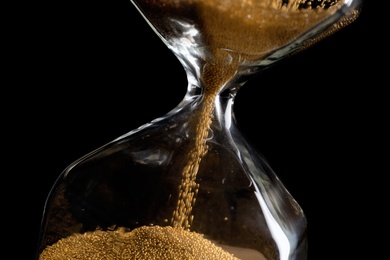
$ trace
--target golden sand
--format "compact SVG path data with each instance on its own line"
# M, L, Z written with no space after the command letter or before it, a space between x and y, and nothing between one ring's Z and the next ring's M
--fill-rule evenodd
M39 260L66 260L70 259L107 260L115 260L119 259L124 260L144 259L165 260L195 260L208 259L231 260L237 260L239 259L228 253L208 240L198 233L186 231L180 228L164 227L154 226L148 227L144 226L131 231L121 228L114 231L99 231L89 232L82 234L76 234L60 240L53 245L46 248L40 256Z

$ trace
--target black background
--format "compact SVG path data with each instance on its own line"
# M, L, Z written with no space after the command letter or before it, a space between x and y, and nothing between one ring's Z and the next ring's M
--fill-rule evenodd
M128 0L102 1L81 1L28 3L23 9L26 14L17 31L12 31L9 66L5 71L9 79L9 94L3 97L5 102L13 101L4 107L6 127L5 141L12 146L6 152L12 156L4 162L10 170L4 172L13 179L4 184L10 190L2 197L8 202L15 197L4 212L12 212L11 233L16 235L15 239L28 242L23 247L28 255L34 255L44 203L52 185L64 168L81 156L125 133L164 114L176 106L184 96L187 84L183 68L172 54L150 28ZM386 104L382 70L377 64L382 51L376 30L382 26L372 1L366 1L357 21L307 50L283 61L246 84L237 95L234 110L243 134L262 152L286 187L302 207L308 219L309 259L346 259L353 252L373 252L362 234L373 227L365 218L371 201L366 190L377 182L376 178L381 172L374 170L381 159L376 152L377 145L381 146L381 131L385 120L383 110ZM25 234L28 226L28 239L20 239L20 234Z

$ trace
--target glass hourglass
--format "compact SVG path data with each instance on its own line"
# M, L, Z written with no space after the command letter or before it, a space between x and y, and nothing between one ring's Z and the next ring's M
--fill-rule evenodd
M360 2L353 0L179 0L131 0L150 26L183 65L188 81L187 92L182 101L169 113L125 134L82 157L69 165L57 179L46 201L36 258L41 260L52 259L259 259L302 260L307 258L306 218L302 210L255 147L251 146L238 129L233 110L234 99L238 91L251 77L280 60L309 46L352 22L359 14Z

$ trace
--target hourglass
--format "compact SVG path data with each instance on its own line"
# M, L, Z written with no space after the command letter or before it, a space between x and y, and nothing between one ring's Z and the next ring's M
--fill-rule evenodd
M359 14L360 2L353 0L131 0L158 36L181 62L187 75L187 92L182 101L170 112L115 139L70 164L57 179L46 201L36 259L236 259L303 260L307 258L306 218L303 211L258 151L240 133L233 112L234 99L238 91L251 77L280 60L306 48L352 22Z

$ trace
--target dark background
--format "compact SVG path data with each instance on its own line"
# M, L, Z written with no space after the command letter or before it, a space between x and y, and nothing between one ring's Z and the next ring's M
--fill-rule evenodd
M7 152L13 156L4 163L12 166L10 176L16 178L4 184L18 195L10 207L16 216L10 226L17 238L28 227L27 245L22 245L28 255L34 255L44 203L52 185L64 168L83 155L121 135L168 112L180 102L184 95L187 83L183 69L176 59L149 27L128 0L99 1L33 2L23 8L28 18L23 21L18 32L13 32L11 58L7 71L11 79L10 88L11 105L5 110L7 127L13 133L5 136L12 148ZM346 259L353 252L374 252L367 244L367 236L361 235L372 228L372 223L366 222L367 206L372 200L365 190L375 184L378 171L374 170L381 160L375 149L381 142L385 100L382 80L384 71L377 67L380 39L373 29L381 26L373 1L366 1L357 21L307 50L283 61L246 84L237 95L234 110L243 134L262 152L286 187L302 207L308 219L309 259ZM13 196L4 195L6 202Z

